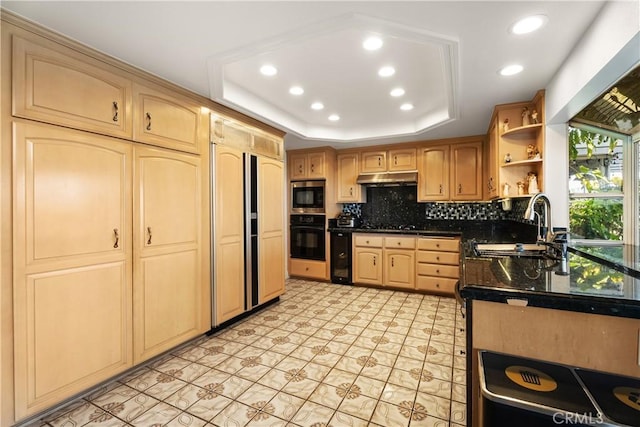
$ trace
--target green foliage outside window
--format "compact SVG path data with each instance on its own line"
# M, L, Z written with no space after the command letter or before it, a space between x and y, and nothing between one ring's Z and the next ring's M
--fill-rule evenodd
M573 198L570 203L569 216L569 223L571 234L575 237L585 239L622 240L623 232L623 209L622 198ZM586 159L592 158L597 147L608 147L609 154L613 154L616 146L620 143L619 139L581 129L569 127L569 149L570 161L574 164L578 156L578 147L586 147ZM590 168L584 165L570 166L570 175L577 179L586 193L593 193L622 192L622 180L618 178L609 180L598 167Z

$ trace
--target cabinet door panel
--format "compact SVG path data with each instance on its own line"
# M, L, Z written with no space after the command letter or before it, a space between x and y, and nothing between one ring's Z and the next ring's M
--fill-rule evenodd
M219 324L244 312L245 299L244 288L244 244L243 187L243 156L241 151L221 145L215 145L215 201L214 224L214 278L215 322Z
M387 166L386 151L378 151L376 152L363 152L361 155L361 173L369 173L384 172L387 170Z
M387 250L385 257L385 265L384 269L385 275L384 285L395 286L409 288L414 288L415 277L414 273L415 269L415 262L414 251L397 251Z
M199 297L198 253L195 249L187 251L155 256L142 259L140 266L141 281L136 284L136 293L144 302L144 307L136 306L143 309L143 313L136 313L138 323L135 331L139 334L136 338L137 358L147 359L147 354L153 355L179 344L198 334L199 330L198 319L201 301Z
M127 262L118 262L28 275L23 286L16 288L14 313L15 319L15 364L16 375L15 396L16 418L19 419L44 409L124 370L131 366L131 272Z
M427 148L422 151L418 194L421 201L444 200L449 200L449 146L436 146Z
M173 97L169 95L137 84L134 89L135 93L134 140L172 149L199 154L201 146L205 144L208 138L208 121L199 106L184 99Z
M338 187L337 196L337 202L341 203L348 202L356 203L364 200L362 186L357 184L359 156L355 153L353 154L337 155L337 165L338 169L337 174L337 183Z
M136 164L134 196L136 202L134 216L134 356L136 362L148 359L205 331L207 327L203 320L203 312L208 302L203 298L206 294L201 272L201 219L202 211L200 158L167 150L142 147L135 147Z
M383 268L382 249L356 248L354 252L354 282L359 283L382 284L382 274Z
M131 137L131 81L105 70L103 66L91 66L88 58L78 59L79 54L58 46L55 50L14 35L13 42L13 84L14 88L13 111L14 115L121 137Z
M14 172L16 208L15 212L16 244L16 254L26 254L24 261L27 266L66 262L70 265L85 264L105 256L121 260L130 244L130 227L129 222L131 169L130 162L131 149L128 144L103 137L46 125L15 123L14 131L15 168ZM77 257L85 257L80 262Z
M481 143L475 143L473 144L467 144L456 146L452 146L452 173L453 189L452 200L480 200L482 197L482 167L481 162L482 158Z
M258 213L258 221L259 245L258 249L259 265L259 303L263 303L280 295L284 292L284 282L285 278L284 265L284 175L283 164L279 161L263 158L258 158L258 196L259 200Z

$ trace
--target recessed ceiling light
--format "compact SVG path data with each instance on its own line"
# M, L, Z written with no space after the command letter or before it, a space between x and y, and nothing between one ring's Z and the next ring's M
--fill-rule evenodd
M331 121L336 121L340 120L340 116L336 114L333 114L328 117L328 119Z
M393 67L389 66L385 66L381 68L380 68L378 72L378 75L382 77L389 77L395 74L395 70Z
M304 89L302 87L298 86L293 86L289 89L289 93L293 95L301 95L304 93Z
M400 107L401 110L406 111L412 110L414 108L413 104L407 103L403 104Z
M509 65L499 70L499 73L503 76L509 76L514 75L520 73L523 69L522 65L514 64L513 65Z
M544 15L534 15L532 16L526 17L518 21L510 27L510 32L517 35L530 33L539 29L547 22L548 18Z
M399 97L405 94L405 90L402 88L394 88L390 93L391 96L395 97Z
M273 65L267 64L268 65L263 65L260 69L260 71L263 75L268 76L273 76L277 74L277 70Z
M383 44L383 42L379 37L373 36L368 38L363 42L363 48L370 51L377 50L381 48Z
M311 108L314 110L321 110L325 107L324 106L321 102L313 102L315 103L311 104Z

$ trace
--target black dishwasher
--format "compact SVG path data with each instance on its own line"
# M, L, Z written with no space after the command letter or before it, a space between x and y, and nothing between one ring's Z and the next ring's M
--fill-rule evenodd
M341 284L352 284L352 232L338 231L334 230L330 232L330 259L331 281L332 283Z

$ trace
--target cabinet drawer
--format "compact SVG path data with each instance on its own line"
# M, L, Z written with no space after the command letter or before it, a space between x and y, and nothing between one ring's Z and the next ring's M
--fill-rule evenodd
M416 283L416 289L423 290L452 295L454 294L455 287L458 280L450 278L446 278L428 277L418 276Z
M459 240L456 238L419 238L417 243L418 249L424 250L439 251L459 252Z
M383 236L361 235L355 235L354 238L355 246L362 247L383 247Z
M415 249L415 238L411 237L385 237L385 249Z
M323 280L327 280L327 266L326 262L322 261L316 261L292 259L290 261L289 275L293 276L306 277L310 278L314 278Z
M440 277L459 278L459 266L455 266L434 264L417 263L417 274L420 275Z
M442 264L455 265L459 265L459 253L455 252L446 252L424 251L417 251L416 260L421 263Z

